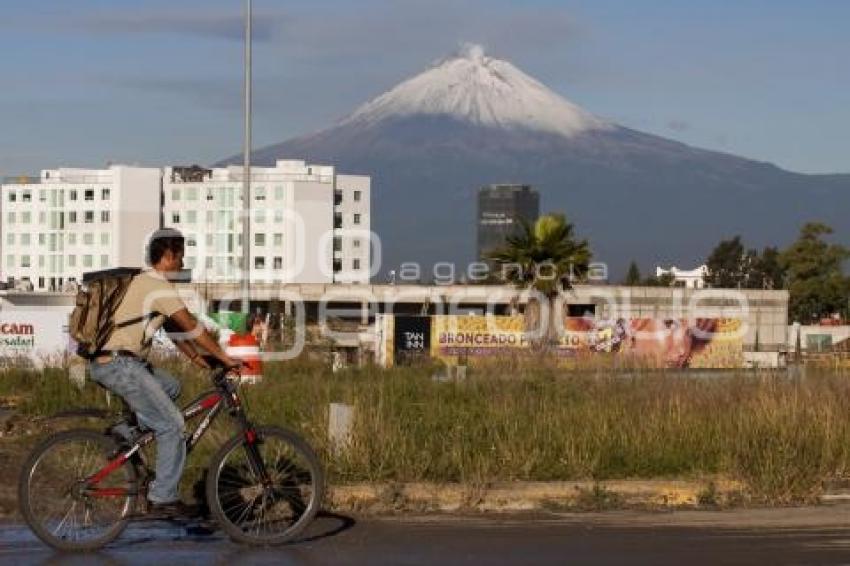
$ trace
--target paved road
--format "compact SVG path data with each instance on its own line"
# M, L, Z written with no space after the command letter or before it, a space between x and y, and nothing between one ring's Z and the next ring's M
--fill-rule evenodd
M310 533L312 539L283 548L257 549L234 545L219 533L187 532L186 528L164 524L139 525L127 531L118 542L100 553L80 556L56 554L44 547L22 527L11 525L0 527L0 564L19 566L34 564L168 565L173 564L223 565L244 564L314 565L333 564L559 564L685 564L689 566L723 564L850 564L850 505L824 508L721 512L565 514L457 517L453 516L432 516L408 518L358 519L323 518Z

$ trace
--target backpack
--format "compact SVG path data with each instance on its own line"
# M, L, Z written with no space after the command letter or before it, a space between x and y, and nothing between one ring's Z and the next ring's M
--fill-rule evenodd
M118 268L83 274L83 284L76 296L75 305L69 320L69 334L77 343L77 355L90 360L98 356L116 328L114 316L135 276L141 273L141 269L131 268Z

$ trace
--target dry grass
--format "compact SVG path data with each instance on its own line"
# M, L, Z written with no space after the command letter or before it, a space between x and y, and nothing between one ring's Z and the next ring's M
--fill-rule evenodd
M464 382L440 383L431 380L435 368L381 369L370 367L331 374L325 366L304 362L267 366L264 384L244 389L251 416L256 422L280 424L299 430L324 454L332 482L378 481L395 482L427 481L484 484L495 481L697 477L719 475L746 481L755 497L778 503L810 500L819 493L825 482L845 477L850 461L850 371L824 371L793 379L784 373L725 373L710 378L660 372L604 373L599 371L569 372L551 366L492 367L472 369ZM74 406L104 405L104 392L90 383L78 392L59 371L39 375L12 370L0 375L0 396L20 396L23 412L44 415ZM352 447L345 457L330 459L326 443L327 411L330 402L347 402L357 409ZM184 376L186 401L206 386L203 379L183 366L175 369ZM205 456L227 433L221 426L194 460L199 474Z

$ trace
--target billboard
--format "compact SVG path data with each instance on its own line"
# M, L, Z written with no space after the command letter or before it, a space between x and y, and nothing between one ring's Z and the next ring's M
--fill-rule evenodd
M609 354L622 357L637 366L657 368L739 368L744 366L742 324L740 320L728 318L699 318L691 321L679 318L641 318L609 320L598 320L583 317L565 319L565 331L561 340L561 347L577 355Z
M459 356L466 357L492 356L502 354L520 353L530 345L524 331L525 323L523 316L490 316L438 315L432 317L431 356L437 358L451 359Z
M394 323L394 334L393 347L395 364L403 365L429 357L431 334L431 322L428 316L396 316Z
M741 320L728 318L701 318L691 321L679 318L640 318L608 320L598 320L591 317L565 317L560 342L546 353L571 366L573 360L607 357L620 365L658 369L667 368L744 368L743 345L743 326ZM398 317L383 315L379 325L379 358L385 366L411 361L430 351L430 357L449 363L473 363L477 360L493 359L499 356L520 356L534 354L531 341L525 331L524 316L494 316L438 315L429 317Z
M13 309L0 311L0 359L12 360L29 359L36 367L61 364L69 350L71 341L68 330L68 319L72 307L66 309L37 310Z

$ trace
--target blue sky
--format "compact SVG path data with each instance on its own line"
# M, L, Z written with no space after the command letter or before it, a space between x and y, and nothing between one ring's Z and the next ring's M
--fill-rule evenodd
M255 148L328 126L361 104L468 42L482 43L490 54L507 59L569 99L595 113L627 126L701 146L767 161L801 172L850 172L850 75L848 71L850 3L842 0L605 0L583 1L523 0L318 0L311 2L255 0ZM241 0L128 1L124 0L42 0L38 2L5 2L0 20L0 74L4 82L0 94L0 175L26 173L53 166L100 166L109 161L149 164L211 162L239 151L241 144Z

